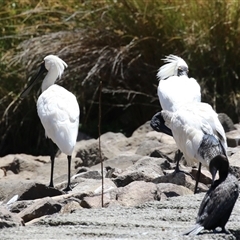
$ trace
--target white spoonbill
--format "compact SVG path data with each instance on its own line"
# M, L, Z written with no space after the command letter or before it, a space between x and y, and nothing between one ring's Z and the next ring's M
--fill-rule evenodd
M211 161L215 156L220 155L226 155L227 149L227 145L225 133L216 113L209 104L201 102L196 102L192 103L186 104L174 112L171 112L166 110L162 110L161 114L164 120L166 125L172 132L174 138L178 147L183 153L188 165L192 165L195 161L201 163L208 168ZM197 188L197 182L196 185Z
M201 102L201 90L200 86L194 78L188 78L188 66L186 62L181 58L172 54L163 59L166 64L161 66L157 74L159 81L157 92L159 98L160 104L163 110L167 110L171 112L174 112L179 109L182 105L193 102ZM167 128L161 115L161 113L157 113L152 119L150 124L154 130L165 133L172 136L171 130ZM175 172L184 172L179 170L180 152L178 151L177 163L176 164ZM201 168L201 165L198 166Z
M54 83L56 80L61 78L61 74L62 75L67 64L61 59L57 56L53 55L49 55L44 58L44 61L41 65L40 69L38 73L29 83L25 90L21 93L21 97L25 97L30 91L33 86L39 79L40 75L44 72L48 72L45 77L42 83L42 93L39 97L37 101L37 109L38 115L45 130L46 137L50 138L58 147L61 151L67 155L68 163L68 181L67 186L63 191L67 191L71 190L70 182L71 168L71 160L78 133L79 119L80 112L78 103L75 96L70 92L64 88ZM51 153L51 171L50 182L49 187L54 187L53 182L53 173L54 165L55 153Z
M200 86L194 78L188 78L188 66L185 61L181 58L177 56L173 55L169 55L164 59L165 65L161 66L157 74L158 80L159 78L159 83L157 91L160 103L163 110L167 110L173 112L175 111L184 104L194 102L201 102L201 90Z

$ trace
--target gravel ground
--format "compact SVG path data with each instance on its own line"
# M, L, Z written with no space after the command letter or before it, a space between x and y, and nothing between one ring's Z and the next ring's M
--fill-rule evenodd
M233 234L222 234L205 231L201 234L195 237L185 236L181 234L194 224L199 205L204 195L203 193L190 196L176 197L160 202L152 202L141 205L137 207L127 208L117 206L100 209L81 209L70 214L61 214L48 216L33 224L29 224L24 227L5 228L0 230L1 240L6 239L123 239L150 239L148 240L161 239L207 239L240 239L240 198L238 200L228 223L225 227Z

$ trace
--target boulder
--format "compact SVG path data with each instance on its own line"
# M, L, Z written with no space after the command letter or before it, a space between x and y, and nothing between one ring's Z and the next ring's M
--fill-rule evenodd
M47 198L40 199L37 201L36 201L31 205L20 212L18 214L19 217L23 219L25 223L30 221L36 218L38 218L42 216L47 215L53 214L60 211L61 209L61 205L49 197L45 197Z
M117 193L116 200L120 205L129 207L131 206L135 206L146 202L153 201L160 201L161 199L161 192L157 185L153 183L149 182L141 181L136 181L131 183L124 187L119 188Z
M6 207L2 206L0 206L0 228L14 227L19 226L24 226L24 222L22 218L16 214L15 213L11 213Z

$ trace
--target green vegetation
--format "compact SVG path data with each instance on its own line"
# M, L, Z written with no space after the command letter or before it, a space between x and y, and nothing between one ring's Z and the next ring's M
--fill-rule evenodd
M190 75L198 80L202 87L203 101L210 102L218 112L225 112L237 122L239 112L237 108L240 94L240 61L238 61L240 40L240 2L227 0L203 1L154 0L150 1L118 0L85 1L73 0L68 1L60 0L43 1L22 0L14 2L4 0L0 0L0 59L0 114L1 118L0 133L1 138L0 147L0 155L17 152L23 152L35 154L47 154L47 143L44 137L44 131L37 116L35 103L40 89L36 86L28 98L20 100L19 95L27 81L31 77L44 57L49 54L56 54L66 61L69 67L64 74L60 84L76 94L81 108L81 123L80 130L93 136L97 137L98 105L98 90L99 82L103 81L102 100L102 132L109 131L121 131L128 135L141 124L150 119L154 113L160 109L156 91L157 86L156 71L162 64L161 60L165 55L174 54L181 56L187 61L190 69Z

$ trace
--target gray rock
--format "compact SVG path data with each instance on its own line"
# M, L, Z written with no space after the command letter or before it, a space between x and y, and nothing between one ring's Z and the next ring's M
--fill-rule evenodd
M71 198L67 200L66 204L61 204L63 205L60 211L61 215L62 214L72 213L78 209L82 208L81 207L80 203L82 202L75 198Z
M165 199L172 197L182 196L187 195L192 195L193 193L192 191L187 188L183 186L170 183L160 183L156 185L161 192L161 193L165 195ZM162 198L164 197L162 195Z
M232 130L234 131L227 132L226 135L227 139L227 143L229 147L235 147L239 145L240 145L240 130Z
M108 132L108 133L103 134L100 139L101 140L101 158L100 158L99 145L99 140L92 139L87 141L79 142L82 144L78 144L76 157L80 157L83 162L83 166L89 166L89 167L97 164L101 162L102 157L102 161L118 156L121 152L122 148L123 150L127 144L127 139L123 134L117 133Z
M18 214L19 217L23 219L25 223L30 221L36 218L38 218L45 215L49 215L60 211L62 206L49 197L45 197L47 198L40 199L37 201L36 201L31 205L20 212Z
M155 184L148 182L140 181L136 181L131 183L124 187L120 187L117 194L116 199L119 204L125 206L134 206L147 202L155 200L160 201L161 197L161 192L156 184Z
M171 162L175 162L176 157L177 147L175 144L162 144L155 148L152 148L151 151L150 156L153 157L164 158Z
M131 166L141 158L143 157L141 155L131 154L125 154L123 153L113 158L107 160L103 162L104 167L118 168L119 169L124 170L130 166ZM101 165L99 164L97 164L91 167L92 170L97 170L101 169Z
M142 142L138 148L137 147L136 153L137 155L148 156L151 154L152 150L153 149L154 149L160 146L162 144L158 142L160 141L156 140L149 140Z
M6 207L2 206L0 206L0 229L2 228L13 227L20 226L24 226L24 222L23 219L16 214L10 212Z
M71 194L72 194L79 199L81 199L80 195L81 196L90 196L95 195L101 193L102 185L102 180L100 179L91 179L79 178L77 179L78 183L73 189L71 192ZM116 188L116 186L112 180L108 178L104 178L104 186L103 184L104 191L108 191Z
M132 137L134 137L145 136L148 132L153 131L152 127L150 125L150 121L148 121L142 125L135 130L132 135Z
M218 118L221 123L223 127L225 132L229 132L235 130L236 130L236 126L235 128L233 121L232 120L227 114L223 113L218 113Z
M196 181L189 176L181 172L175 173L171 172L171 173L166 171L166 175L162 176L159 177L153 180L154 183L171 183L184 186L194 192L195 185ZM204 191L204 192L208 190L208 187L200 182L199 181L198 188L200 192Z

